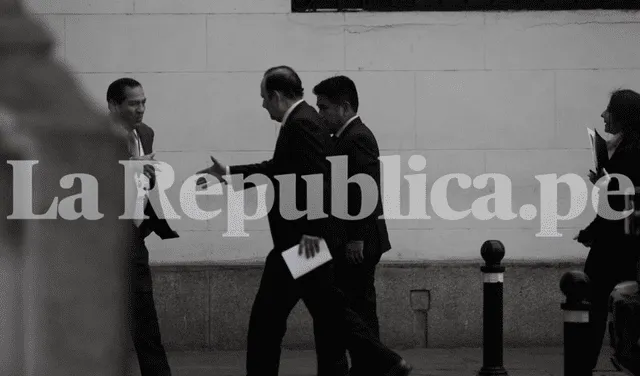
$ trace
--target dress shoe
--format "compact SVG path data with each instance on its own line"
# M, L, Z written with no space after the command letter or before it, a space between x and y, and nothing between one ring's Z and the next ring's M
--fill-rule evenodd
M412 366L407 363L403 358L399 363L394 366L388 371L383 375L386 376L408 376L411 372L413 368Z

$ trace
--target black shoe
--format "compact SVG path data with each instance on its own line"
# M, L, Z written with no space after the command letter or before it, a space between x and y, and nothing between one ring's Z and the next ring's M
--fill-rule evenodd
M408 376L411 372L413 368L412 366L407 363L403 358L399 363L394 366L388 371L383 375L386 376Z
M610 359L616 369L620 372L625 373L629 375L640 375L640 365L637 359L631 359L619 356L612 356Z

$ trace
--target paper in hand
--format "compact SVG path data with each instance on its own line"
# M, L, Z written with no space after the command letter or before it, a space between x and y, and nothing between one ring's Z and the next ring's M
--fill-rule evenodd
M609 160L606 140L594 129L587 128L588 133L592 150L592 154L593 158L595 171L599 172Z
M592 152L592 156L594 165L594 168L597 172L597 160L595 148L595 130L588 128L587 129L587 130L590 142Z
M299 255L299 245L295 245L282 253L282 256L294 279L297 279L306 274L332 260L332 257L327 246L325 240L320 240L319 251L314 257L308 258L304 253Z

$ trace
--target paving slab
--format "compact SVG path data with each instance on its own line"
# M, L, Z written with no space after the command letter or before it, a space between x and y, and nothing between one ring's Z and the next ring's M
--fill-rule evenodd
M482 365L482 348L465 348L443 349L421 348L396 351L415 367L411 376L476 376ZM245 376L245 351L193 351L191 352L169 352L169 359L173 376ZM556 347L533 348L504 348L504 366L510 376L563 376L563 349ZM315 376L316 363L315 352L311 350L282 350L280 376ZM622 372L617 372L609 360L611 350L603 347L597 370L592 375L597 376L624 376ZM135 354L132 353L129 376L139 376Z

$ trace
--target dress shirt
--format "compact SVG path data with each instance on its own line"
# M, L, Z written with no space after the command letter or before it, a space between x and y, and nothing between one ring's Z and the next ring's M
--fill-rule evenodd
M133 223L138 227L140 226L143 220L144 216L144 208L147 202L147 198L146 194L141 197L136 193L136 199ZM144 156L144 151L137 130L134 129L131 133L132 153L133 157L137 157ZM138 177L133 176L136 180L136 187L141 184L143 185L143 189L147 189L149 187L145 187L146 176L143 178L142 172L138 172Z
M139 156L143 156L145 155L144 150L141 143L140 137L137 131L134 128L133 133L137 149L138 155Z

